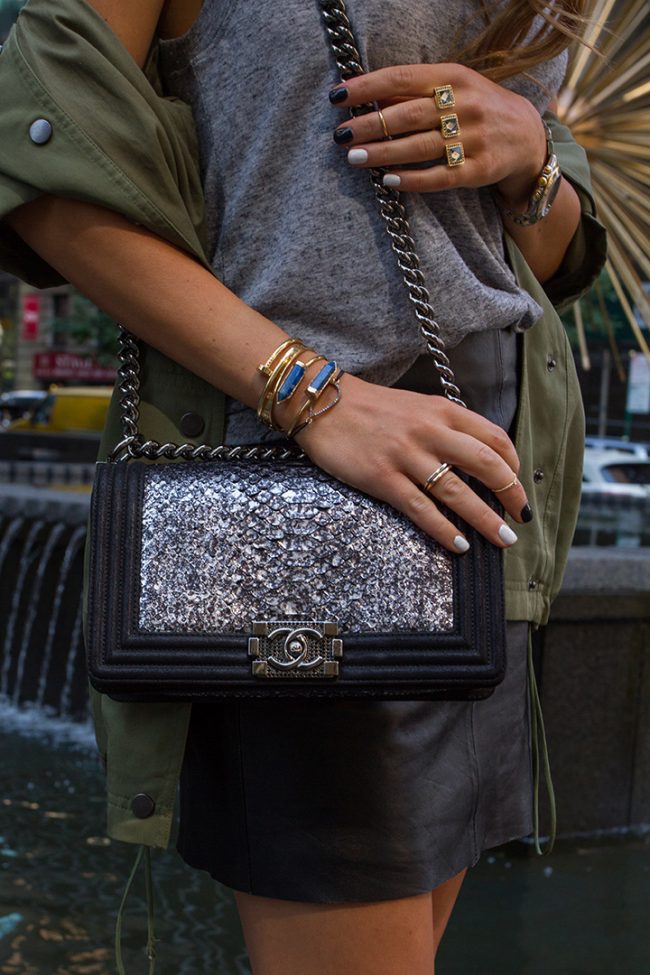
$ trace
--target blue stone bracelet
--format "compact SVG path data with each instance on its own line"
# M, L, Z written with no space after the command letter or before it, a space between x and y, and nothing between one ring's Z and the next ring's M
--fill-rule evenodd
M285 379L282 383L277 393L277 402L278 404L291 398L291 397L296 390L305 373L305 364L298 360L293 366Z
M331 378L337 369L337 365L335 361L331 360L324 365L310 383L306 390L306 394L310 399L314 400L318 398L326 387Z

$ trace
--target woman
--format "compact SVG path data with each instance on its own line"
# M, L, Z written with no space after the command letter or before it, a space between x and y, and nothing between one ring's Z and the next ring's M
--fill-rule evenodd
M134 227L117 206L109 209L54 193L7 211L6 222L39 256L164 356L147 353L150 404L142 423L155 426L166 383L184 381L191 409L174 422L186 439L213 441L210 410L218 389L227 394L225 440L247 442L269 438L254 412L265 382L256 367L291 335L343 366L340 402L295 437L314 462L341 479L395 506L456 555L466 550L466 541L438 510L444 502L509 555L508 674L491 698L481 702L414 702L207 706L121 705L94 695L99 727L109 728L109 778L147 740L165 755L166 789L174 788L184 745L179 848L187 861L234 888L255 973L429 972L465 873L484 849L531 831L530 747L526 707L526 647L529 622L544 622L570 539L579 475L564 466L567 442L576 445L582 432L571 362L541 284L557 290L572 273L572 294L587 287L599 269L583 235L588 191L562 178L551 211L541 219L529 200L549 152L541 116L563 78L565 44L579 20L568 15L578 4L555 3L562 28L527 52L516 45L531 34L536 3L498 3L491 21L474 2L389 5L349 0L368 74L337 86L317 4L256 5L148 0L134 8L120 0L92 0L97 10L141 67L158 33L165 90L191 104L199 135L210 270L152 231L153 220ZM383 233L363 168L385 166L387 182L403 190L445 342L469 411L442 399ZM136 821L122 819L111 834L134 842L137 819L157 821L155 784L138 791L135 763L113 807L131 806ZM527 391L541 386L530 354L542 319L556 329L544 360L549 383L574 388L573 399L551 387L531 411ZM425 494L424 483L444 462L473 475L499 494L509 518L501 519L450 470ZM543 411L551 424L558 407L560 459L544 468L539 459L551 446L526 436ZM441 118L450 111L431 94L452 87L458 136L443 138ZM295 398L276 409L276 420L285 433L295 418ZM340 110L371 101L383 109L352 121ZM462 141L465 162L449 166L445 146ZM460 27L466 47L452 58L450 40ZM165 825L143 839L151 845L166 845ZM114 410L101 450L117 441ZM526 212L533 222L522 226L512 217ZM525 66L541 84L520 77ZM574 258L582 246L578 285Z

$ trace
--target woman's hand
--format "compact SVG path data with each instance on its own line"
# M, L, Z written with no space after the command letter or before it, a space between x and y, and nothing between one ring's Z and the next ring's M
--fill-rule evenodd
M314 463L339 479L395 507L450 551L462 554L469 547L463 535L439 510L435 502L442 502L497 546L504 548L514 543L517 536L493 510L452 470L444 474L427 494L421 489L430 474L444 462L474 476L491 489L499 489L511 483L519 469L519 460L510 438L500 427L476 413L452 403L442 396L423 394L371 384L347 373L341 377L341 401L294 438ZM498 495L507 512L518 522L530 521L532 516L523 487L517 482Z
M397 186L400 190L426 192L462 187L496 186L508 206L518 206L526 203L536 179L546 160L547 149L545 132L539 112L526 98L491 81L473 69L454 63L391 66L349 79L334 88L329 97L338 109L375 102L380 105L391 139L387 139L378 112L372 112L344 122L335 130L335 141L353 152L347 156L352 165L363 167L387 167L390 175L399 177L399 182L388 180L387 185ZM444 109L437 108L433 95L434 87L452 85L455 106ZM447 165L445 145L460 142L464 145L465 163L454 166ZM456 114L460 130L457 136L442 138L440 116ZM443 159L445 164L413 170L398 169L401 165ZM347 91L345 98L333 93Z

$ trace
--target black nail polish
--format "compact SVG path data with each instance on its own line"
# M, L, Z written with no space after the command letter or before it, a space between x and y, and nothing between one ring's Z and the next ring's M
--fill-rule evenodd
M329 99L332 104L337 104L346 99L349 93L347 87L337 87L329 92Z
M532 521L534 516L531 506L527 503L521 510L521 518L524 523L528 523Z
M347 127L343 127L335 130L333 134L334 141L338 144L343 144L348 142L352 140L354 135L353 130Z

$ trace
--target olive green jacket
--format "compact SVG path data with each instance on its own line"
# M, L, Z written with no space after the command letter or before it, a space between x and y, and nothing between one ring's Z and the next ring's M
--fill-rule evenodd
M164 94L157 68L157 47L155 43L142 71L96 10L81 0L28 0L0 55L0 220L14 208L45 193L99 203L144 226L189 253L211 271L206 252L197 138L190 106ZM504 232L506 253L517 280L543 308L543 316L524 336L515 442L522 463L520 476L536 513L532 523L517 528L521 540L505 554L507 618L544 623L560 584L575 525L580 493L584 419L572 353L557 313L589 289L605 260L606 232L596 215L586 154L552 112L547 112L562 170L579 193L583 218L557 275L543 286L537 281L513 240ZM108 833L116 839L167 847L191 705L180 704L124 705L91 690L98 744L108 770ZM185 442L178 423L185 412L197 413L206 421L201 441L222 442L225 398L217 389L152 348L143 349L141 428L146 438ZM0 266L39 288L59 284L62 277L26 245L6 224L0 221ZM112 401L100 449L101 460L120 437L117 390ZM46 119L52 130L46 142L33 142L29 128L36 119ZM133 797L144 794L150 801L141 800L132 808Z

